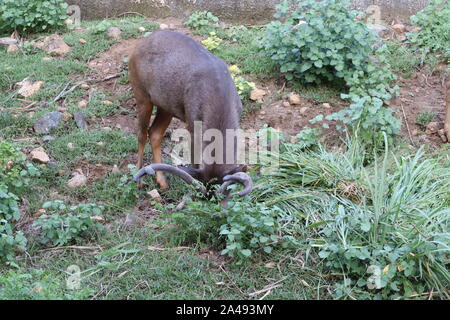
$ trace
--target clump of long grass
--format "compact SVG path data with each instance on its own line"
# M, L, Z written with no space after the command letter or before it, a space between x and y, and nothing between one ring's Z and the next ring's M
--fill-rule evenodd
M449 225L450 209L448 205L450 198L450 170L444 167L438 159L427 158L422 149L412 156L398 157L389 151L387 140L385 152L380 159L376 157L372 164L365 165L363 147L356 138L349 138L343 152L332 152L320 145L314 150L302 150L292 145L283 148L278 173L261 177L255 187L255 200L279 207L283 213L281 218L284 231L316 248L326 268L342 273L345 280L335 288L336 295L342 297L391 298L431 297L438 295L442 298L449 298L448 289L450 282L449 266L450 242Z

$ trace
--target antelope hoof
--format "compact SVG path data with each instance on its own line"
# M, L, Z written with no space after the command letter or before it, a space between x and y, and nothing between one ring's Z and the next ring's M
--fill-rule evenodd
M156 181L159 186L162 190L166 190L169 189L169 186L165 178L165 177L162 173L158 172L157 175Z

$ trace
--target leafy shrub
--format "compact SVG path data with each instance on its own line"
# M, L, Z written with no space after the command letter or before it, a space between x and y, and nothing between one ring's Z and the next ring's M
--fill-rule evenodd
M329 120L340 121L354 130L360 128L360 134L368 138L375 135L377 141L382 140L378 133L385 132L390 135L399 134L401 122L395 118L391 109L384 108L384 103L388 102L397 91L397 88L391 88L390 84L396 77L390 70L382 53L383 47L376 52L371 49L376 40L374 33L363 23L355 20L360 12L348 9L349 1L326 0L318 2L313 0L300 1L295 0L296 8L289 12L290 2L286 1L277 6L276 18L284 18L284 22L274 21L268 25L266 35L261 44L262 49L272 60L276 61L287 80L295 80L308 83L319 83L323 81L336 81L344 80L350 92L342 97L351 101L351 105L347 108L326 118ZM322 120L324 115L320 115L314 122ZM376 55L378 59L373 59L372 55Z
M14 225L20 218L19 203L19 196L25 193L31 177L37 176L39 172L32 164L27 162L24 154L19 151L11 144L4 141L0 141L0 262L6 261L8 263L13 263L16 251L24 251L27 243L25 236L21 231L16 231Z
M15 30L30 32L40 32L55 28L63 25L63 21L67 18L66 10L68 5L64 0L35 0L31 1L25 0L3 0L0 4L0 33L9 33Z
M409 41L421 50L442 54L446 58L450 58L450 48L448 44L450 37L450 3L446 0L432 0L427 7L415 15L411 17L411 23L421 29L417 32L411 33L408 34Z
M97 221L103 211L103 207L95 204L81 204L74 206L68 207L60 200L44 203L43 208L48 212L38 218L34 223L35 226L41 229L42 234L41 241L45 244L50 243L53 245L64 245L80 239L90 233L103 230L103 226Z
M250 257L255 251L262 250L267 253L270 253L274 247L284 243L283 239L279 236L280 228L277 222L277 217L279 213L278 208L269 208L261 203L253 203L246 201L242 201L230 202L228 208L224 208L216 201L209 202L189 202L186 208L182 211L171 214L170 217L181 227L176 230L183 230L179 236L184 241L203 241L221 248L225 247L221 252L221 254L240 259L245 259Z
M217 27L219 19L210 12L206 11L201 11L199 12L195 12L183 23L188 27L192 29L199 34L206 34L214 30L215 27Z
M208 38L202 41L202 43L205 47L207 49L210 51L213 51L218 48L220 44L222 41L216 34L215 32L210 32Z
M297 79L309 83L319 83L325 80L331 81L337 78L351 78L356 71L363 71L371 51L371 45L376 41L373 33L361 22L354 20L360 12L349 9L342 1L328 0L319 2L310 0L306 1L296 1L297 8L290 13L288 0L277 6L276 18L285 18L284 22L276 21L269 24L267 28L267 33L262 45L265 52L280 65L280 69L285 75L287 80Z
M234 81L234 83L238 91L239 96L243 99L245 99L249 98L250 93L253 89L257 88L256 87L255 83L247 81L244 77L240 76L241 72L241 70L235 65L229 66L229 70Z

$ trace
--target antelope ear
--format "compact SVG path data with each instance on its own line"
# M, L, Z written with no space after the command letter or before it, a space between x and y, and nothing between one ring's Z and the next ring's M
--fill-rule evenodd
M247 165L242 165L238 166L234 168L227 172L224 176L231 175L232 175L239 172L247 172L248 168L247 169Z
M201 170L199 169L194 168L186 166L179 166L177 167L190 175L195 179L201 181Z

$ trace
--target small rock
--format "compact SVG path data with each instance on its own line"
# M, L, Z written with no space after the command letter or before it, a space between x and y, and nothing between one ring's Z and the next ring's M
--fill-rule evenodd
M109 106L113 104L112 102L108 100L105 100L101 102L104 106L105 105Z
M117 165L114 165L114 166L111 172L114 174L120 173L120 171Z
M398 36L397 34L397 38L396 36L397 40L398 40L402 42L406 41L407 39L407 37L403 34L399 34Z
M31 153L32 160L34 160L44 164L49 162L50 160L49 156L46 153L44 149L45 148L40 147L32 150Z
M382 37L387 33L389 29L386 27L382 25L369 24L368 27L368 28L372 30L376 33L378 37Z
M54 34L44 38L43 42L42 42L35 44L35 47L39 48L43 50L47 53L53 56L62 56L68 53L71 49L64 41L61 36L57 35L58 34Z
M87 123L86 116L85 114L81 112L78 112L74 114L74 119L75 121L77 126L82 129L86 129L87 127Z
M78 107L81 109L86 109L88 104L89 103L85 100L81 100L78 104Z
M46 210L44 209L40 209L33 215L36 217L40 216L46 213Z
M50 135L47 135L43 137L42 140L43 142L47 142L51 141L55 139L56 138Z
M141 32L146 32L146 29L145 28L141 26L142 27L140 27L137 29Z
M34 127L35 132L41 134L49 133L52 129L58 126L62 120L63 116L64 115L60 112L51 112L46 114L35 122L33 127Z
M55 162L51 161L47 163L48 166L52 168L55 168L59 165Z
M20 47L18 45L14 44L10 44L7 49L7 53L9 53L7 54L15 52L20 50Z
M44 57L43 56L42 61L51 61L54 59L51 57Z
M164 30L169 29L169 26L166 24L160 24L160 30Z
M438 132L438 134L441 139L443 143L446 143L448 140L444 129L440 129Z
M307 112L309 108L307 107L302 107L300 110L300 114L304 115L305 113L306 115L306 111Z
M424 132L428 135L430 135L438 133L440 126L438 122L430 122L426 127L426 131Z
M102 127L101 129L105 131L110 131L113 129L110 127Z
M122 32L119 28L115 27L111 27L107 29L107 38L112 39L120 39Z
M265 111L261 111L260 113L261 115L265 115L267 113Z
M129 214L125 217L124 225L129 226L142 226L145 224L145 220L135 215Z
M70 188L76 188L87 184L87 179L84 175L77 172L76 172L72 178L68 181L67 186Z
M289 94L288 99L290 104L293 105L300 105L301 103L301 99L299 95L294 93L290 93L292 94Z
M73 115L68 112L64 112L63 115L63 120L66 122L72 119Z
M404 33L406 29L405 25L401 24L396 24L392 26L392 29L399 33Z
M323 105L322 106L327 109L329 109L333 107L328 103L323 103Z
M250 94L250 99L257 102L261 103L263 99L264 96L267 95L267 91L261 89L255 88L257 89L253 89Z
M103 217L99 216L91 216L90 219L97 222L101 223L105 223L105 219Z
M101 142L97 142L96 144L101 147L102 147L106 144L104 142L100 141Z
M89 90L90 88L90 87L87 83L83 83L80 85L80 89L81 88L85 90Z
M161 201L162 199L159 193L156 189L154 189L152 190L147 193L153 200L157 201Z
M19 87L18 94L19 94L24 97L27 98L32 96L40 90L42 85L45 82L41 81L32 82L27 77L20 82L19 82L15 84Z
M84 44L88 42L84 39L82 38L81 38L77 41L79 41L79 43Z
M285 107L290 107L291 105L289 102L285 101L283 103L284 108Z
M70 142L70 143L67 144L68 149L73 150L74 148L74 144Z

